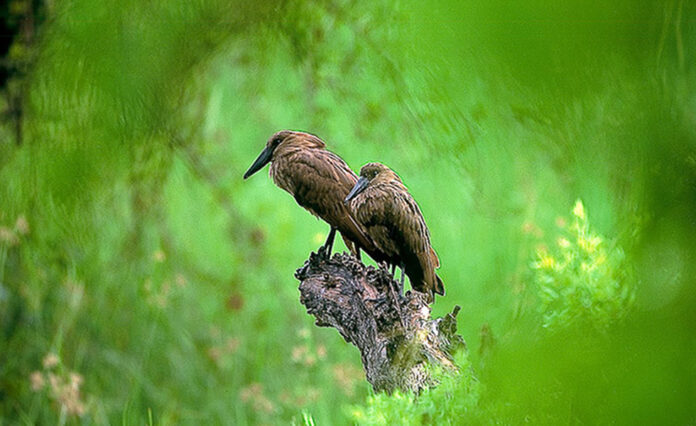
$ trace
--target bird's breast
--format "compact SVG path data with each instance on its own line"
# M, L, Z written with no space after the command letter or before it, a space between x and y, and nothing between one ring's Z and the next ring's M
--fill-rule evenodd
M285 159L281 158L272 162L270 168L269 172L270 176L275 184L282 189L294 196L295 194L295 185L291 176L286 170L289 164Z

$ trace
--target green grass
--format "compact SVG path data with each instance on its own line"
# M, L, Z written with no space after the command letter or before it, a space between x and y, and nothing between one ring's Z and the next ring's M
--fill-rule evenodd
M696 181L693 58L696 45L693 5L652 1L639 8L631 2L554 5L546 2L424 5L400 2L296 1L248 6L208 0L187 6L77 0L58 4L42 33L31 75L23 145L0 140L0 424L96 423L101 424L384 424L387 418L410 423L686 423L694 421L694 298L693 186ZM294 272L325 238L328 229L270 181L266 169L244 182L241 177L271 134L284 127L317 133L356 170L369 161L381 161L396 170L421 206L439 257L447 296L436 300L434 315L442 315L460 304L459 327L469 349L459 360L465 373L420 396L371 394L361 369L359 353L332 329L317 328L300 303ZM615 292L600 301L577 268L550 278L534 266L541 246L557 247L559 217L568 217L576 199L583 200L592 232L624 253L598 281L635 290L632 305ZM561 282L585 297L544 304L538 293ZM584 308L606 314L598 328L582 322ZM495 343L481 344L480 330L487 323ZM575 310L556 323L551 306ZM67 410L69 397L80 402L84 411ZM32 390L31 373L45 381L40 389ZM42 365L49 353L58 356L57 366ZM72 376L80 392L65 393Z

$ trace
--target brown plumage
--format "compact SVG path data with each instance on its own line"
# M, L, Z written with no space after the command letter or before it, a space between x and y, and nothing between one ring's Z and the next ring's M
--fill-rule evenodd
M431 245L429 232L419 207L396 173L383 164L377 163L369 163L361 168L360 178L346 199L359 223L363 226L375 245L389 260L392 265L400 266L409 278L412 286L415 290L428 294L433 299L433 293L444 295L444 285L434 270L440 266L439 260Z
M298 204L331 226L331 230L324 247L330 255L336 230L340 232L349 249L358 256L360 247L372 254L376 251L374 245L361 226L355 220L349 208L343 201L358 179L356 175L339 156L325 149L325 143L318 137L308 133L284 130L274 134L268 141L265 148L245 174L246 179L270 161L270 174L275 184L292 195Z

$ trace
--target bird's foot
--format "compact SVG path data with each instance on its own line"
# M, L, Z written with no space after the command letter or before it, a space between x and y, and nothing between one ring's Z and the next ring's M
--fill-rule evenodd
M389 290L390 294L398 315L402 328L404 332L408 329L404 318L402 308L401 310L400 292L398 289L398 284L393 281L389 282ZM396 284L397 288L395 291L394 285Z
M386 277L393 279L393 275L390 272L389 265L388 263L383 261L378 263L378 267L381 271L382 270Z
M321 258L326 260L330 258L331 257L330 248L325 245L322 245L317 251L317 255Z
M303 279L303 277L305 277L309 268L309 262L306 262L303 266L296 270L295 277L299 279Z

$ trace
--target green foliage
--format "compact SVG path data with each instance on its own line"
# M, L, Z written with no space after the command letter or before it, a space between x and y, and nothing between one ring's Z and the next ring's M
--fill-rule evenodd
M464 350L456 353L455 362L460 371L454 373L447 371L430 371L438 383L435 387L424 390L421 394L404 393L397 391L390 395L383 393L369 395L365 406L355 406L350 409L351 418L358 424L373 425L393 425L454 424L471 423L480 414L476 412L480 393L479 384L473 373L472 366L468 358L467 352Z
M600 330L605 330L627 315L634 301L634 289L630 267L626 262L623 250L614 243L610 243L604 238L590 230L589 218L582 201L577 200L573 209L571 222L559 217L556 222L561 231L552 250L544 246L537 250L537 259L531 266L535 273L535 283L540 301L539 310L542 315L542 326L551 330L556 330L572 324L587 323Z
M696 340L693 324L696 241L693 237L696 134L694 122L696 31L694 5L684 1L546 2L445 2L436 8L427 3L331 0L166 2L69 0L49 3L25 84L23 144L16 146L9 128L0 128L0 424L120 423L125 424L346 424L360 421L546 423L693 423ZM324 239L328 230L261 173L244 182L241 177L270 134L284 127L316 132L356 170L367 161L381 161L396 169L420 204L441 262L447 296L436 300L434 316L462 306L458 326L471 349L460 374L419 395L369 395L358 353L333 330L317 328L299 302L293 272ZM592 208L592 224L575 218L559 231L554 220L578 196ZM534 251L543 234L567 239L545 252L562 269L549 268ZM485 322L498 342L479 351L478 333ZM543 333L521 313L539 310L552 333ZM51 354L59 360L52 368L44 365Z

